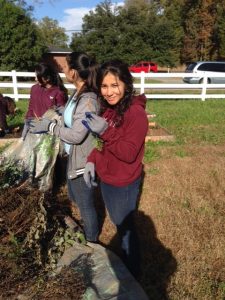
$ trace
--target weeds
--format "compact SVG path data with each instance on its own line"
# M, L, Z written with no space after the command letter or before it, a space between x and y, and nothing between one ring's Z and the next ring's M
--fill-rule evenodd
M24 168L24 166L18 162L16 162L13 160L8 160L6 158L4 162L1 161L0 172L0 190L3 189L9 188L13 186L17 185L26 178L27 178L27 174L28 175Z
M188 155L186 151L183 149L178 148L175 152L175 155L181 158L183 158L187 156Z
M148 142L146 143L145 152L145 157L144 159L145 163L149 163L159 159L160 157L160 152L157 148L155 143L153 142Z
M12 143L8 142L6 143L2 146L0 148L0 154L2 154L5 150L5 149L11 145L11 144Z
M13 233L9 231L9 242L11 245L11 251L7 253L6 254L7 257L13 259L17 259L23 255L24 253L24 249L22 248L22 244Z

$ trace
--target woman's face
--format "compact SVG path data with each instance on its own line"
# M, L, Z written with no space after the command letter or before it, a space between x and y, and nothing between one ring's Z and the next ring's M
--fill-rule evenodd
M73 83L74 81L75 71L74 69L70 69L69 65L68 64L66 60L63 66L63 71L68 81L68 82Z
M35 80L39 85L43 85L42 84L39 80L37 76L37 74L35 74Z
M44 87L46 87L49 83L49 81L43 77L41 77L41 81L39 81L38 76L37 78L37 74L35 77L35 81L40 85Z
M108 103L108 104L112 105L116 105L124 96L125 92L125 83L119 79L119 77L111 73L108 73L103 79L101 86L101 94Z

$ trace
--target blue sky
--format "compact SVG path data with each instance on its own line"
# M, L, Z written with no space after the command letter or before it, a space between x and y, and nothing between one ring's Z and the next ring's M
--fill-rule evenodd
M46 16L50 18L58 21L60 26L65 28L67 30L81 30L82 19L85 14L89 13L89 11L95 8L97 4L100 4L103 0L49 0L38 1L32 0L26 0L27 4L34 6L34 10L33 14L34 18L38 20ZM112 2L114 2L118 5L122 4L123 0L116 0Z

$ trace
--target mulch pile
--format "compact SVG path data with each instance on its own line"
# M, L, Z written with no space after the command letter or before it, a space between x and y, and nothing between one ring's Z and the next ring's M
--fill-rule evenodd
M64 218L69 212L69 205L64 203L61 196L61 203L55 193L43 193L36 189L31 187L30 183L26 182L19 187L15 187L1 190L0 199L0 299L30 299L34 300L43 299L81 299L85 289L84 281L81 275L71 268L64 268L59 275L53 276L51 272L57 264L57 260L61 257L66 248L70 246L72 241L81 242L80 237L82 233L79 226L72 232L65 223Z

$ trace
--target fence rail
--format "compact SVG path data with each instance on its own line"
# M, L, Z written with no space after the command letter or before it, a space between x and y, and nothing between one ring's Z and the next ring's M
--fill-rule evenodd
M137 91L145 94L148 99L200 99L203 101L210 98L225 99L225 84L209 84L207 80L208 76L206 71L204 75L203 82L199 84L193 84L183 83L182 77L193 77L193 73L146 73L142 72L140 73L132 73L135 80L134 86ZM0 92L5 95L14 98L16 102L20 99L29 99L30 95L29 90L35 82L35 72L18 72L14 70L10 72L0 72ZM74 89L74 85L67 82L64 73L59 73L65 82L65 85L69 92ZM225 77L225 74L219 73L213 77Z

